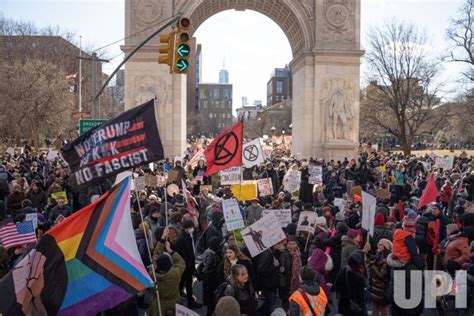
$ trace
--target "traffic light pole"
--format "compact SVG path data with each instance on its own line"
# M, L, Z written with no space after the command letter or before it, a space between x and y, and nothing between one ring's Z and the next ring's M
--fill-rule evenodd
M122 61L108 78L94 98L96 101L110 81L124 64L142 47L149 41L154 37L165 29L179 20L182 14L178 14L174 16L173 16L170 21L165 24L156 31L154 32L136 47L133 50L129 55L125 57L123 61Z

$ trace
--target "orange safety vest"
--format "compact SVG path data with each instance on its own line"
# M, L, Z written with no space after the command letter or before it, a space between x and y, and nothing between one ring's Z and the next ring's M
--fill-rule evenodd
M411 255L404 241L406 237L411 236L415 237L415 233L407 231L400 229L396 229L393 235L393 255L394 259L408 261L411 259Z
M316 316L320 316L324 315L326 307L328 300L326 295L324 291L320 288L319 294L315 296L305 293L310 302L313 309L316 314ZM293 301L300 307L301 315L304 316L313 316L311 310L299 290L297 290L290 296L289 301Z

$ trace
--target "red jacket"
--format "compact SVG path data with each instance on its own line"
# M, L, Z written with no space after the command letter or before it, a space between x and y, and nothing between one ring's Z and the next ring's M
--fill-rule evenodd
M444 184L442 188L443 194L442 193L440 199L442 203L448 203L451 197L452 193L452 188L450 185Z

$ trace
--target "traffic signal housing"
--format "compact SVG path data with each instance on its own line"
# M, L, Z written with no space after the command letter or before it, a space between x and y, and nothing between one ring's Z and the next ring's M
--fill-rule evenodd
M160 43L164 45L159 45L159 56L158 60L159 64L165 64L169 65L171 74L173 71L174 59L175 51L174 53L175 47L175 41L176 31L175 33L174 31L167 34L160 35Z
M189 57L191 52L190 43L190 35L189 31L190 27L190 20L187 18L181 18L178 22L174 45L174 54L173 69L173 73L179 73L184 74L188 72L189 66Z

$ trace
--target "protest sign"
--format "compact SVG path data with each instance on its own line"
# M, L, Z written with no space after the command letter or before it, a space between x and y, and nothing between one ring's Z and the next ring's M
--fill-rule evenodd
M207 193L211 193L213 192L213 188L212 185L201 185L200 188L200 192L204 191L202 190L206 190L209 192Z
M378 165L377 170L381 172L386 172L386 168L384 164L383 166L379 166Z
M15 153L15 151L12 147L8 147L6 151L6 153L7 153L11 156L13 156Z
M168 175L167 182L168 183L172 183L177 181L178 180L179 172L176 170L171 170Z
M236 229L245 227L238 203L236 199L228 199L222 201L222 205L223 213L225 219L225 223L228 231L232 231Z
M345 205L344 199L340 198L335 198L334 201L334 206L338 207L339 209L339 211L344 211Z
M221 181L221 185L228 185L237 184L241 183L242 179L241 178L241 168L237 166L236 167L232 167L221 171L220 174Z
M282 240L286 238L286 236L281 227L280 223L277 218L274 214L268 214L250 226L242 230L241 234L248 249L252 257L254 257Z
M25 216L25 222L30 221L32 221L34 229L37 229L38 225L38 217L37 213L27 213Z
M61 192L52 193L50 197L57 201L58 201L59 198L63 198L65 202L65 204L68 204L68 200L67 195L65 191L61 191Z
M246 201L251 200L257 198L257 186L256 182L252 183L246 183L231 185L231 191L234 197L238 199L240 201Z
M285 190L289 192L293 192L299 190L300 186L301 178L301 173L300 171L290 170L288 172L288 176L287 178L288 182L287 182Z
M175 308L176 310L176 316L199 316L199 314L179 304L176 304Z
M376 190L376 194L378 199L381 200L385 200L390 198L390 193L388 189L380 188Z
M165 187L167 182L167 174L165 173L162 174L157 176L157 186L160 187Z
M309 166L308 168L309 176L308 180L309 184L322 184L322 167L320 166Z
M448 169L452 169L453 167L454 161L454 157L452 156L448 157L444 157L446 158L440 157L436 157L435 160L435 165L439 168Z
M272 183L271 178L264 178L266 179L261 179L257 180L258 189L260 197L261 196L268 196L273 194L273 187Z
M264 209L262 212L262 216L266 216L270 214L274 214L276 216L280 223L282 228L286 228L289 223L291 223L291 209Z
M376 198L369 194L363 191L362 192L362 221L361 219L362 228L366 229L371 234L369 235L374 236L374 225L376 210Z
M135 185L135 190L141 191L145 190L145 177L141 176L140 177L134 178L133 181Z
M149 174L145 174L145 179L144 177L145 184L146 186L151 187L156 187L158 182L158 178L156 176Z
M306 231L310 233L314 233L315 227L316 225L317 213L309 211L305 211L300 213L299 219L297 227L297 231Z
M47 160L51 161L55 160L58 155L58 151L49 151L47 155Z
M98 126L91 129L72 142L64 145L61 149L61 155L67 162L70 168L69 184L74 187L81 187L86 186L93 182L98 182L126 170L160 160L164 158L163 148L158 130L155 112L154 99L137 106Z
M233 231L233 234L237 245L241 248L244 244L243 245L244 241L243 238L241 234L242 230L246 229L245 228L244 226L244 228L240 228Z
M258 165L262 164L265 160L264 154L261 146L260 139L258 138L251 141L244 144L243 143L242 157L242 161L244 165L246 168L250 168L256 165Z

